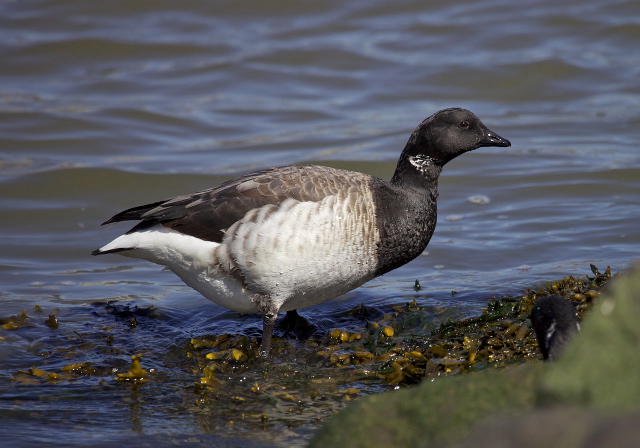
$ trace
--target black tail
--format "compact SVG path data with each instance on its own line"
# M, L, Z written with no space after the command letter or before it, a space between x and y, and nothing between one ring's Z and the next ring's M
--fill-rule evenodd
M102 223L102 225L129 220L143 220L142 216L146 213L163 204L168 200L163 200L153 203L144 205L131 208L118 213L112 217L108 220Z
M95 256L100 255L114 253L116 253L133 249L134 248L116 248L118 249L113 249L105 251L101 251L100 249L92 250L91 255Z

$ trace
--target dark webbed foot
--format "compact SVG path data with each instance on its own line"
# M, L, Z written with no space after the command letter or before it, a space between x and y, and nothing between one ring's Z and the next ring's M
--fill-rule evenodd
M278 325L278 329L283 331L284 336L292 337L299 340L306 340L317 330L317 326L313 324L310 320L299 314L298 314L297 310L291 310L286 312L285 316Z

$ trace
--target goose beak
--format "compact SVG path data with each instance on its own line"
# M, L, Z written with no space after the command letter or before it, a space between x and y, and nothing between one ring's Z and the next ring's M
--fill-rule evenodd
M490 146L507 147L511 146L511 142L507 139L503 138L496 133L488 129L485 129L483 137L480 142L480 146Z

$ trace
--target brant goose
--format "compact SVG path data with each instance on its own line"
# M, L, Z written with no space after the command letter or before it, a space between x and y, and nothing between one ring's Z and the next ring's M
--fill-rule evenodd
M510 142L490 130L470 111L458 107L439 111L426 119L413 131L400 157L390 183L362 173L319 166L283 166L254 172L198 193L180 196L129 209L117 214L103 224L132 220L141 221L130 230L103 247L94 251L92 255L112 253L143 259L165 266L176 274L188 285L216 304L241 313L263 313L262 356L268 356L277 314L318 304L343 294L414 259L424 251L435 229L437 213L436 204L438 179L444 165L455 157L483 146L510 147Z
M535 303L530 317L538 342L539 347L545 360L553 360L557 359L564 347L580 329L575 308L569 299L559 295L555 294L539 298Z

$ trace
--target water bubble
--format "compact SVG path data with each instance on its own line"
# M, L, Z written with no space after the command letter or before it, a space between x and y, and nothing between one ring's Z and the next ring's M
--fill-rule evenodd
M483 195L475 195L467 198L467 201L473 204L481 205L485 205L490 203L490 199L487 196Z
M63 280L65 281L60 281L59 284L65 286L73 286L77 285L77 282L69 280Z

